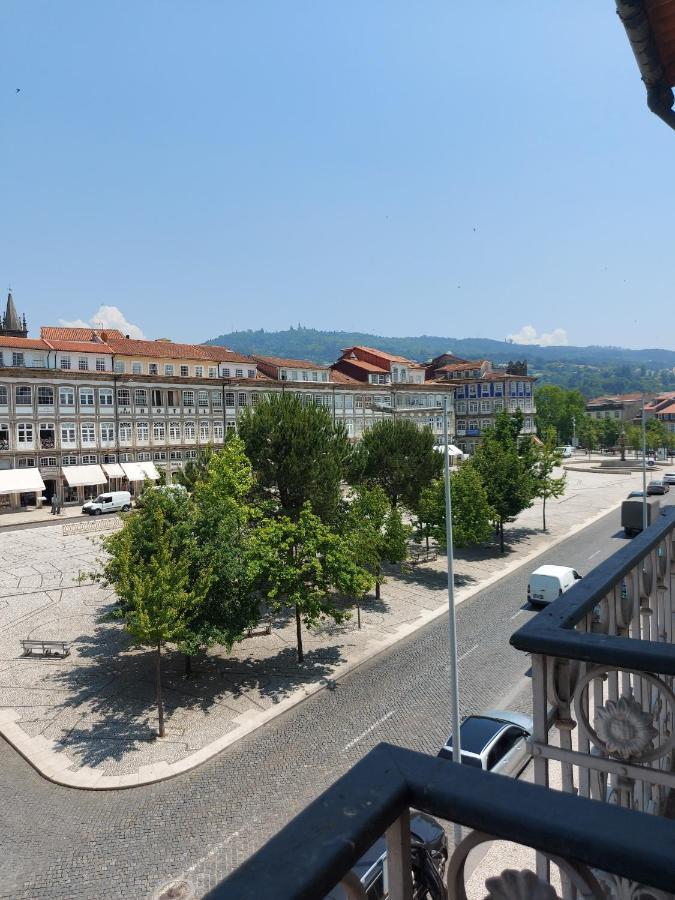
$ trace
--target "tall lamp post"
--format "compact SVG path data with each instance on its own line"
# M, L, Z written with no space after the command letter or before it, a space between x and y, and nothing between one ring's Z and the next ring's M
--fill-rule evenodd
M646 480L646 470L647 466L646 459L646 428L645 405L644 394L642 395L641 412L642 440L642 480L643 484L642 507L642 517L643 531L647 529L647 503Z
M452 526L452 508L449 458L448 399L447 394L444 398L443 423L445 440L444 467L446 533L448 610L448 630L450 662L450 694L452 737L452 747L453 763L461 763L460 720L458 678L456 619L454 596L454 564ZM456 824L454 830L455 840L458 844L461 839L461 826Z

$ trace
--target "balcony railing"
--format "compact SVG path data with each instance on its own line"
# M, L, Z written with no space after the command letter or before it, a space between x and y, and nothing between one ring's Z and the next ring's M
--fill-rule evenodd
M671 821L551 790L381 743L207 896L219 900L322 900L339 882L346 897L368 900L362 884L351 870L367 849L383 834L387 845L384 879L389 900L411 900L416 862L411 858L410 808L472 829L451 852L446 871L447 895L442 884L425 896L467 900L465 887L470 877L469 851L493 840L503 840L537 850L542 863L539 877L525 869L504 878L497 870L487 886L490 897L555 899L556 891L548 887L550 865L558 869L564 897L590 897L601 900L611 897L669 897L675 881L675 839Z
M667 814L675 786L675 716L673 624L675 576L675 510L671 507L651 526L520 629L511 638L512 645L531 654L534 726L533 750L536 782L541 785L557 784L566 792L657 815Z

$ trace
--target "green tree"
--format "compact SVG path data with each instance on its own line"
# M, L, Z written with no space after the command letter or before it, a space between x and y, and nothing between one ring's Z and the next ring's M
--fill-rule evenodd
M341 482L346 473L351 455L351 447L344 425L335 422L324 407L303 404L292 394L274 394L245 411L240 423L239 432L255 474L257 486L262 496L277 503L285 516L297 521L306 502L311 502L314 513L327 522L333 521L338 513L341 499Z
M560 497L564 492L566 481L566 473L556 477L554 473L555 468L560 466L562 462L562 454L555 447L555 434L551 431L548 435L548 440L535 448L535 462L533 468L533 496L542 499L542 530L546 532L546 503L548 499Z
M205 570L195 576L193 562L196 551L195 541L175 517L184 498L177 499L157 490L146 492L143 506L125 519L123 529L103 539L103 545L108 555L103 571L96 577L114 587L120 603L116 617L124 619L125 628L139 645L155 648L156 674L156 698L158 714L158 731L160 738L165 736L164 712L162 692L162 647L167 644L180 645L188 635L191 618L204 599L208 590L210 573Z
M208 589L203 603L194 608L181 649L186 655L186 672L190 672L190 657L200 649L217 644L230 648L259 618L258 600L251 589L248 573L248 546L252 525L251 493L253 486L253 473L241 440L233 435L219 451L210 454L205 472L195 483L193 498L192 529L197 548L194 558L193 578L200 572L209 572Z
M338 534L311 511L310 503L305 503L296 521L286 516L262 519L252 536L249 561L251 579L264 593L273 608L293 607L295 612L298 661L303 663L302 623L307 627L315 626L322 618L329 617L338 623L349 617L349 612L337 603L336 593L361 599L372 586L372 576L359 563L348 539Z
M495 514L489 503L487 492L476 467L470 462L465 462L455 471L451 472L451 485L453 546L460 548L486 542L492 537ZM424 490L419 505L428 524L429 533L444 548L447 540L446 532L445 486L443 478L436 480Z
M596 421L587 415L580 425L579 433L581 444L589 453L597 448L599 440L598 429Z
M669 439L668 430L666 424L660 420L653 418L647 420L645 427L647 448L652 452L655 452L660 449L669 447Z
M380 599L380 587L384 580L382 573L382 564L386 562L393 564L403 562L408 556L408 539L412 530L408 525L404 524L399 510L391 507L388 497L379 486L371 488L361 485L356 487L353 497L348 505L347 520L344 533L348 534L350 542L354 548L359 562L374 575L376 599Z
M626 440L627 445L636 455L641 451L642 443L642 434L641 427L636 425L628 425L625 430Z
M209 463L214 451L212 445L208 445L200 450L196 459L189 459L182 468L174 476L175 481L183 486L191 493L194 491L197 485L202 479L206 478L209 468Z
M557 442L568 444L572 442L576 423L576 432L579 432L581 422L585 415L585 401L581 392L577 390L570 390L557 385L547 384L535 390L535 396L537 412L536 416L538 433L541 437L550 426L555 429Z
M371 486L379 485L386 494L392 506L396 507L400 503L412 510L416 508L422 489L443 471L443 455L435 449L433 432L428 428L418 428L416 424L408 419L386 419L375 423L363 436L355 454L356 460L353 477Z
M599 421L599 438L601 446L605 449L613 449L617 444L622 427L619 420L606 418Z
M527 445L527 457L520 456L518 437L514 433L512 418L504 409L497 415L494 428L489 428L484 431L482 440L471 461L479 474L486 491L488 502L494 513L494 520L499 536L501 552L504 552L504 525L532 504L532 454L530 441Z

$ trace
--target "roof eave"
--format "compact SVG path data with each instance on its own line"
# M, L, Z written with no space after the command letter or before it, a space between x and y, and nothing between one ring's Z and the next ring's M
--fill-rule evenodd
M647 104L649 109L675 131L675 97L666 77L663 65L656 45L643 0L616 0L617 13L625 29L647 92Z

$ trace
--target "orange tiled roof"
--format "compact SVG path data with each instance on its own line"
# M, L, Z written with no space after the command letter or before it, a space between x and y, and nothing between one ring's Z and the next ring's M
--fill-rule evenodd
M478 360L476 361L470 361L459 363L447 364L438 368L437 371L451 372L455 371L459 371L467 369L480 368L488 361L484 360Z
M362 383L348 375L333 367L331 367L331 378L333 382L340 384L353 384L358 385Z
M316 363L311 361L278 357L253 354L253 359L272 366L290 368L304 368L318 370L324 370L329 368L328 366Z
M661 409L657 410L656 415L671 414L675 413L675 402Z
M51 349L60 351L83 352L105 354L111 354L111 350L107 343L103 342L60 340L52 340L45 341Z
M379 356L389 361L403 363L413 367L423 367L422 365L416 362L398 355L394 355L378 349L369 347L362 345L357 345L341 350L342 354L361 350L371 354Z
M104 335L108 338L119 339L124 339L124 334L117 329L100 329L85 327L68 327L42 326L40 330L41 339L50 340L81 341L91 341L92 333L100 337Z
M8 347L20 349L39 349L48 350L49 346L44 340L6 336L0 336L0 347Z
M187 344L180 344L169 341L157 340L158 341L130 339L119 340L110 338L107 343L116 354L127 356L149 356L161 358L198 360L213 360L213 356L206 353L203 346Z
M233 351L228 348L218 345L196 345L198 349L202 349L209 359L222 362L233 362L254 363L254 358L249 355Z

